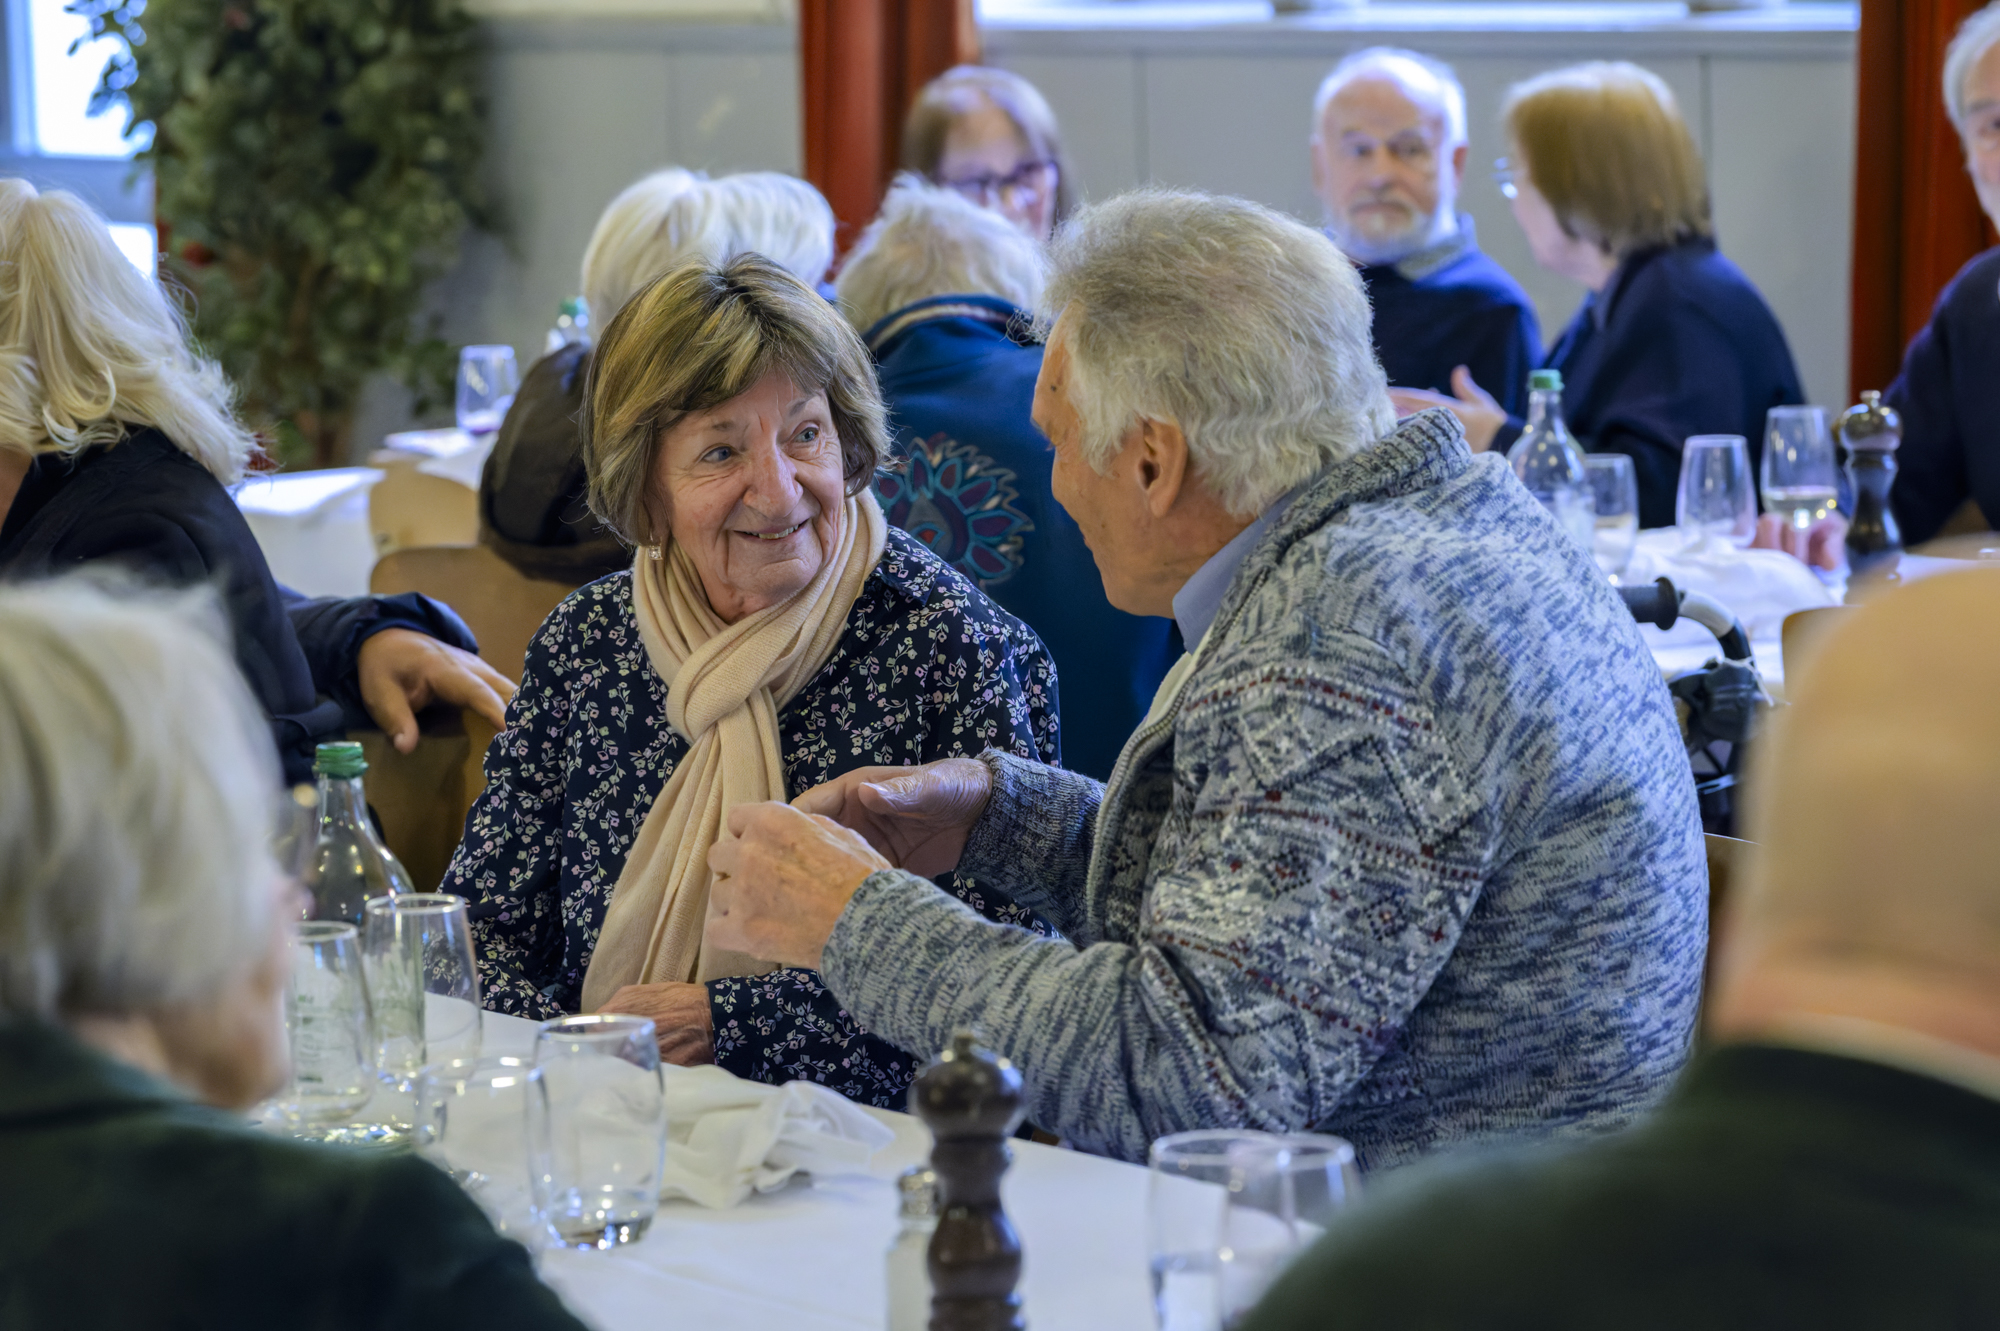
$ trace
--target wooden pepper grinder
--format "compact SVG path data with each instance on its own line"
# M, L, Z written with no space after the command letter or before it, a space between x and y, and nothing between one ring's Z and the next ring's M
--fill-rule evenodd
M911 1090L911 1106L935 1136L931 1164L937 1178L939 1218L927 1255L933 1293L929 1331L1025 1331L1016 1287L1022 1266L1018 1237L1000 1205L1000 1181L1012 1158L1006 1141L1024 1117L1021 1077L1008 1061L979 1046L972 1032L960 1031L947 1049L918 1076Z

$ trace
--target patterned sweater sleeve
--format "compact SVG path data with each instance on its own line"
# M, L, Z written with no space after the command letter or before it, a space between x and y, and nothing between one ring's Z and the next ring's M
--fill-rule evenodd
M716 1064L739 1076L774 1084L801 1078L818 1081L859 1102L901 1110L907 1086L933 1046L900 1046L866 1031L814 971L786 968L765 975L723 979L709 982ZM923 701L929 722L918 760L972 755L989 746L1027 757L1054 761L1058 754L1054 666L1044 646L1025 626L1011 620L1004 633L939 642L938 670ZM984 891L984 883L956 874L942 884L955 895L947 897L927 880L919 880L927 894L967 910L976 920L1005 922L1000 927L1033 923L1029 913L1011 901ZM952 615L944 620L956 637L964 622Z
M564 950L564 921L559 873L563 788L562 757L571 707L563 676L574 614L574 597L554 611L529 647L518 691L507 709L506 726L492 741L485 759L486 787L468 813L463 837L439 889L466 896L478 959L483 1004L488 1009L538 1020L559 1017L576 1005L560 992L557 978Z
M1090 902L1100 937L1084 948L995 927L900 870L872 874L839 919L824 952L827 983L871 1029L909 1049L941 1047L955 1028L976 1027L1023 1072L1030 1120L1094 1151L1137 1161L1160 1134L1224 1124L1292 1131L1323 1121L1399 1036L1404 1024L1446 961L1480 892L1488 826L1424 707L1374 644L1350 644L1335 664L1219 671L1184 708L1175 743L1206 755L1174 793L1183 832L1125 852L1145 858L1145 899Z

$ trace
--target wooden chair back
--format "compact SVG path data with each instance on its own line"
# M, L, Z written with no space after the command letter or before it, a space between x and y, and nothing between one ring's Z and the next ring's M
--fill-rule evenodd
M478 491L450 479L417 471L418 457L384 449L370 458L370 465L382 469L385 477L370 491L370 523L378 557L391 551L428 546L474 545L478 538Z
M575 588L571 584L530 579L484 546L420 546L389 552L373 566L370 591L382 596L415 591L442 601L458 613L478 639L480 657L510 679L519 681L527 646L550 612Z
M1782 623L1780 646L1786 680L1796 679L1828 630L1854 608L1842 605L1812 608L1796 611L1786 616Z

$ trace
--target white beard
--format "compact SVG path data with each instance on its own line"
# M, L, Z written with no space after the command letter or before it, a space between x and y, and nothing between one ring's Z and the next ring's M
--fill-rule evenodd
M1326 225L1337 245L1351 260L1366 265L1383 265L1394 264L1410 257L1449 235L1456 229L1455 210L1447 203L1433 216L1416 218L1406 227L1395 233L1366 235L1350 227L1344 218L1329 215Z

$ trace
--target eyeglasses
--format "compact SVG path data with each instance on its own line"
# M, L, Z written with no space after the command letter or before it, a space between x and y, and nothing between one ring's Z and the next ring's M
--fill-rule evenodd
M1518 195L1518 170L1506 156L1495 159L1493 170L1493 178L1498 189L1502 196L1510 200L1515 199Z
M1047 160L1025 162L1006 175L987 174L937 182L979 205L990 208L998 204L1008 207L1032 206L1052 194L1056 187L1058 172L1055 162Z

